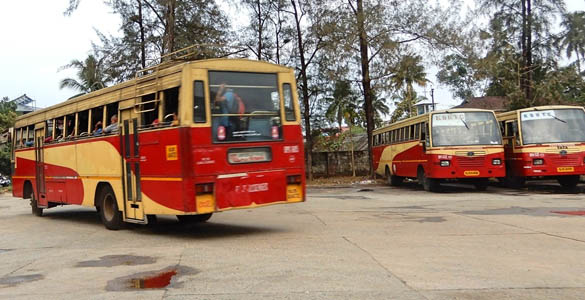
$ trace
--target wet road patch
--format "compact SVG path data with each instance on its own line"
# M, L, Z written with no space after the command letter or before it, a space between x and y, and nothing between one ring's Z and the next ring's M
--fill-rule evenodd
M5 252L13 251L15 249L0 249L0 254L4 253Z
M9 286L15 286L20 284L25 283L36 281L44 278L44 276L40 274L30 274L32 275L11 276L0 278L0 287Z
M474 215L515 215L538 216L552 216L563 217L563 215L556 212L569 211L583 211L582 208L560 207L562 208L556 207L509 207L507 208L488 209L482 210L462 211L461 214Z
M576 216L585 216L585 211L581 210L576 210L578 211L551 211L551 213L560 214Z
M126 291L140 289L160 289L168 287L181 287L177 282L178 278L185 275L191 275L199 273L199 271L190 267L178 266L173 266L158 270L138 273L113 279L107 283L106 290L109 291Z
M156 258L145 256L121 255L109 255L100 257L100 260L94 260L78 262L76 267L103 267L126 266L143 265L148 264L152 264L156 262Z

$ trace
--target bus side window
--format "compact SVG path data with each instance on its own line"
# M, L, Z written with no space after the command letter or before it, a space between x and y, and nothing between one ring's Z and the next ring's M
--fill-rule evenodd
M45 134L45 138L44 142L47 143L52 141L53 139L53 125L54 123L52 119L45 121L45 129L46 127Z
M21 140L22 130L21 128L17 128L15 131L15 148L20 148L21 144Z
M66 116L65 129L65 133L66 131L65 137L68 138L73 137L75 131L76 116L75 114L71 114Z
M515 138L517 146L521 144L520 139L520 137L518 125L517 121L513 121L512 124L513 135Z
M163 120L164 124L169 124L167 125L175 126L179 124L178 116L179 102L179 87L173 87L175 88L168 89L164 91L164 101Z
M77 133L76 135L81 137L83 136L87 136L89 132L88 131L89 114L89 110L84 110L86 111L78 112L78 116Z
M420 136L420 123L416 123L418 124L415 124L414 135L415 133L414 137L414 140L418 140Z
M158 118L158 108L159 110L158 104L153 101L156 99L156 93L151 93L153 94L148 94L141 97L141 102L146 104L140 106L142 111L141 116L142 121L141 124L141 128L147 128L153 125ZM110 116L110 111L108 108L108 114ZM110 117L108 116L108 123Z
M63 133L64 125L63 127L64 121L64 117L60 117L55 119L55 137L54 139L58 141L62 138L63 138Z
M414 140L415 138L415 125L411 125L410 128L410 136L409 140Z
M292 94L291 85L288 83L284 83L283 86L285 115L286 121L296 121L296 116L294 108L294 104Z
M34 125L30 125L29 127L28 125L27 135L28 135L25 146L30 147L34 146Z
M112 119L117 120L115 124L119 123L118 108L119 104L118 102L114 102L109 104L105 106L106 112L106 118L105 122L108 124L103 124L104 126L103 132L107 134L117 133L118 129L117 125L114 125L114 122L112 122ZM116 118L112 117L116 116Z
M103 123L104 115L104 108L103 106L99 106L91 109L91 126L92 134L95 136L102 134L104 127L105 127Z
M203 81L194 81L194 111L193 115L195 123L206 123L206 109L205 98L204 85Z

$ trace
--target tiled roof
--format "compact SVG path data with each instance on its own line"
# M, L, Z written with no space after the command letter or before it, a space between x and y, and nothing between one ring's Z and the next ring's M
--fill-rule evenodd
M464 101L459 105L452 108L472 108L485 109L497 111L507 111L507 100L505 97L495 96L487 96L483 97L475 97Z

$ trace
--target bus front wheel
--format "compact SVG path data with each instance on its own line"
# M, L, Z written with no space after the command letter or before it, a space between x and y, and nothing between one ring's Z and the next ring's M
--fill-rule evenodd
M121 211L119 211L116 198L114 193L112 189L108 186L103 188L100 193L98 209L101 220L107 229L112 230L117 230L122 228L123 224L123 219Z
M432 178L428 178L424 172L424 169L419 176L419 177L424 190L426 191L433 192L439 192L440 190L440 183L438 179Z
M187 215L177 215L177 219L182 223L187 224L198 223L202 223L207 221L211 218L212 214L213 213L205 213L207 214Z
M580 176L578 175L570 175L566 176L561 176L557 178L557 179L559 183L563 188L568 189L575 188L579 182L580 178Z

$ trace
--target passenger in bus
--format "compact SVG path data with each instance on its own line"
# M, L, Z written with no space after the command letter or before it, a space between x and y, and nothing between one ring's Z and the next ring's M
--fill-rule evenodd
M103 129L102 122L100 121L98 121L95 125L92 133L94 136L98 136L102 134L103 133Z
M28 147L32 147L34 145L34 141L31 139L27 141L26 140L25 146Z
M245 111L245 107L243 102L241 98L230 88L225 89L225 83L222 83L216 95L215 100L215 105L220 107L220 114L238 114L242 115ZM227 135L230 136L232 132L239 130L239 117L229 116L221 116L220 119L219 125L225 127Z
M104 130L105 133L112 133L118 131L118 118L116 114L114 114L111 118L111 122Z

